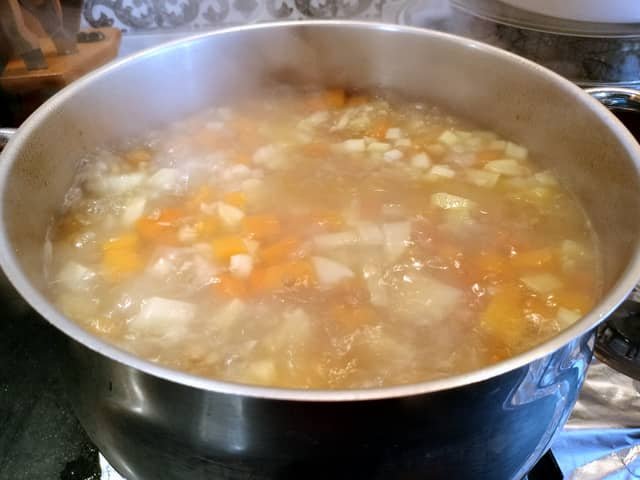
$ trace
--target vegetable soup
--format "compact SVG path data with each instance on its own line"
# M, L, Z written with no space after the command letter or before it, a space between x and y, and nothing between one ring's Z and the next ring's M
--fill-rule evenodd
M48 236L47 276L57 308L89 331L132 353L170 367L221 380L291 388L363 388L412 383L449 376L486 366L531 348L575 322L592 307L599 293L597 248L588 220L576 200L559 184L553 173L536 165L527 148L480 129L433 106L379 94L350 93L338 88L313 92L287 90L211 108L113 148L100 149L81 161L75 182Z

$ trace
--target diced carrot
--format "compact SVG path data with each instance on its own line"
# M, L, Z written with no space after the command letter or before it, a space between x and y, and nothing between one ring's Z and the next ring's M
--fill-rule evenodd
M553 249L548 247L539 249L527 251L519 253L510 258L510 262L514 267L522 269L532 269L549 265L553 261L554 257Z
M242 209L246 206L247 201L245 193L241 191L232 191L234 192L229 192L225 194L223 198L224 202L239 208Z
M332 308L331 313L334 320L347 327L354 328L370 323L376 318L376 312L374 308L368 305L339 305Z
M248 292L246 283L242 280L235 277L229 274L222 274L218 276L218 281L219 282L212 284L212 290L219 295L228 298L245 298Z
M138 236L132 232L118 237L109 239L102 247L103 253L103 258L102 263L105 274L111 281L117 281L124 277L141 270L143 266L143 262L138 250Z
M346 100L346 95L344 89L338 88L333 88L325 91L324 95L324 99L328 107L335 109L344 107Z
M373 123L370 129L367 131L366 136L375 138L381 140L385 138L387 130L389 129L391 125L389 120L385 117L378 117Z
M245 233L251 237L259 240L268 238L280 234L281 226L279 219L273 215L255 215L253 216L246 216L243 220L243 226Z
M217 237L212 241L213 253L217 259L226 261L230 256L238 254L247 253L247 248L245 242L241 237L233 235L229 235L227 236Z
M124 159L129 163L135 166L148 162L152 156L150 151L144 148L138 148L131 150L124 154Z
M355 107L363 105L369 102L369 98L365 95L353 95L348 98L347 102L347 106L351 107Z
M259 253L260 259L266 264L273 264L284 260L299 247L299 240L294 237L285 237L276 242L262 248Z
M583 314L587 313L594 305L594 299L584 293L574 290L563 289L554 294L554 299L559 306L572 310L576 310Z
M504 287L493 296L485 310L481 315L481 321L484 328L491 334L499 339L507 345L515 345L522 337L525 332L526 324L526 320L524 316L523 307L524 296L521 290L516 286L509 285Z
M282 264L283 280L284 284L288 286L294 286L298 287L302 286L306 287L316 283L315 269L309 260L304 259L302 260L294 260Z
M182 209L176 208L166 208L161 211L157 219L149 217L144 217L138 220L136 224L136 231L143 240L154 243L173 244L178 243L177 233L178 225L178 221L184 217L185 213Z
M498 159L505 155L503 152L496 150L485 150L475 153L475 161L480 164L484 164L490 161Z
M282 278L283 273L280 265L275 265L273 266L258 268L254 268L249 278L249 283L252 292L258 294L264 294L282 287L283 283Z

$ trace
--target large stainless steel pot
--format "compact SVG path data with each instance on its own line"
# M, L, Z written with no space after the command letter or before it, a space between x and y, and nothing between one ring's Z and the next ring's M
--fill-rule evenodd
M1 217L0 222L0 261L10 281L32 306L70 338L70 361L66 371L70 396L84 428L111 464L128 479L278 478L317 479L504 479L520 478L542 454L574 405L592 354L593 329L623 300L640 276L640 149L627 131L603 106L566 80L526 60L477 42L430 31L393 26L350 22L307 22L239 28L211 33L169 45L109 65L73 84L44 105L24 123L3 153L0 168ZM254 88L281 81L325 83L359 87L385 87L437 103L527 145L547 165L554 169L584 205L599 236L603 260L604 297L582 321L539 347L491 367L446 379L390 388L347 391L303 391L254 387L213 381L171 370L135 357L96 338L65 317L49 303L43 279L43 234L72 179L76 159L96 145L136 132Z

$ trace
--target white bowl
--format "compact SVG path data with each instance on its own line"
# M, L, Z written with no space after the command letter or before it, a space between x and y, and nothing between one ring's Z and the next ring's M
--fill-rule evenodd
M607 23L629 23L640 22L640 0L501 0L505 3L532 12L564 19L581 21Z

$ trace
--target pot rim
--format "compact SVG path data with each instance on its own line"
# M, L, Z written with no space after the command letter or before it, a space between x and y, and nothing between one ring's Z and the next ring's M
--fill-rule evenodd
M3 213L0 217L0 265L13 286L39 314L69 337L90 349L113 360L167 381L207 391L276 400L327 402L372 400L411 396L447 390L487 380L521 367L550 354L598 325L625 299L640 278L640 242L629 263L616 282L591 311L575 324L547 341L529 350L498 363L477 370L440 379L411 384L365 389L340 390L296 389L257 386L210 379L162 366L127 352L92 334L59 312L31 283L23 272L8 239L7 225ZM56 108L104 74L172 49L183 48L205 38L245 31L298 28L317 28L321 29L348 28L370 31L388 31L444 40L461 48L473 48L498 58L504 62L516 62L540 76L583 104L601 119L602 124L613 131L634 162L636 175L640 177L640 147L631 134L618 119L596 100L577 86L555 73L531 61L506 51L478 41L446 33L421 28L363 21L329 20L308 20L292 22L275 22L227 28L190 36L138 52L125 58L114 61L88 74L57 93L37 109L22 125L3 151L0 163L0 194L4 197L11 172L20 155L23 144L34 127L46 121Z

